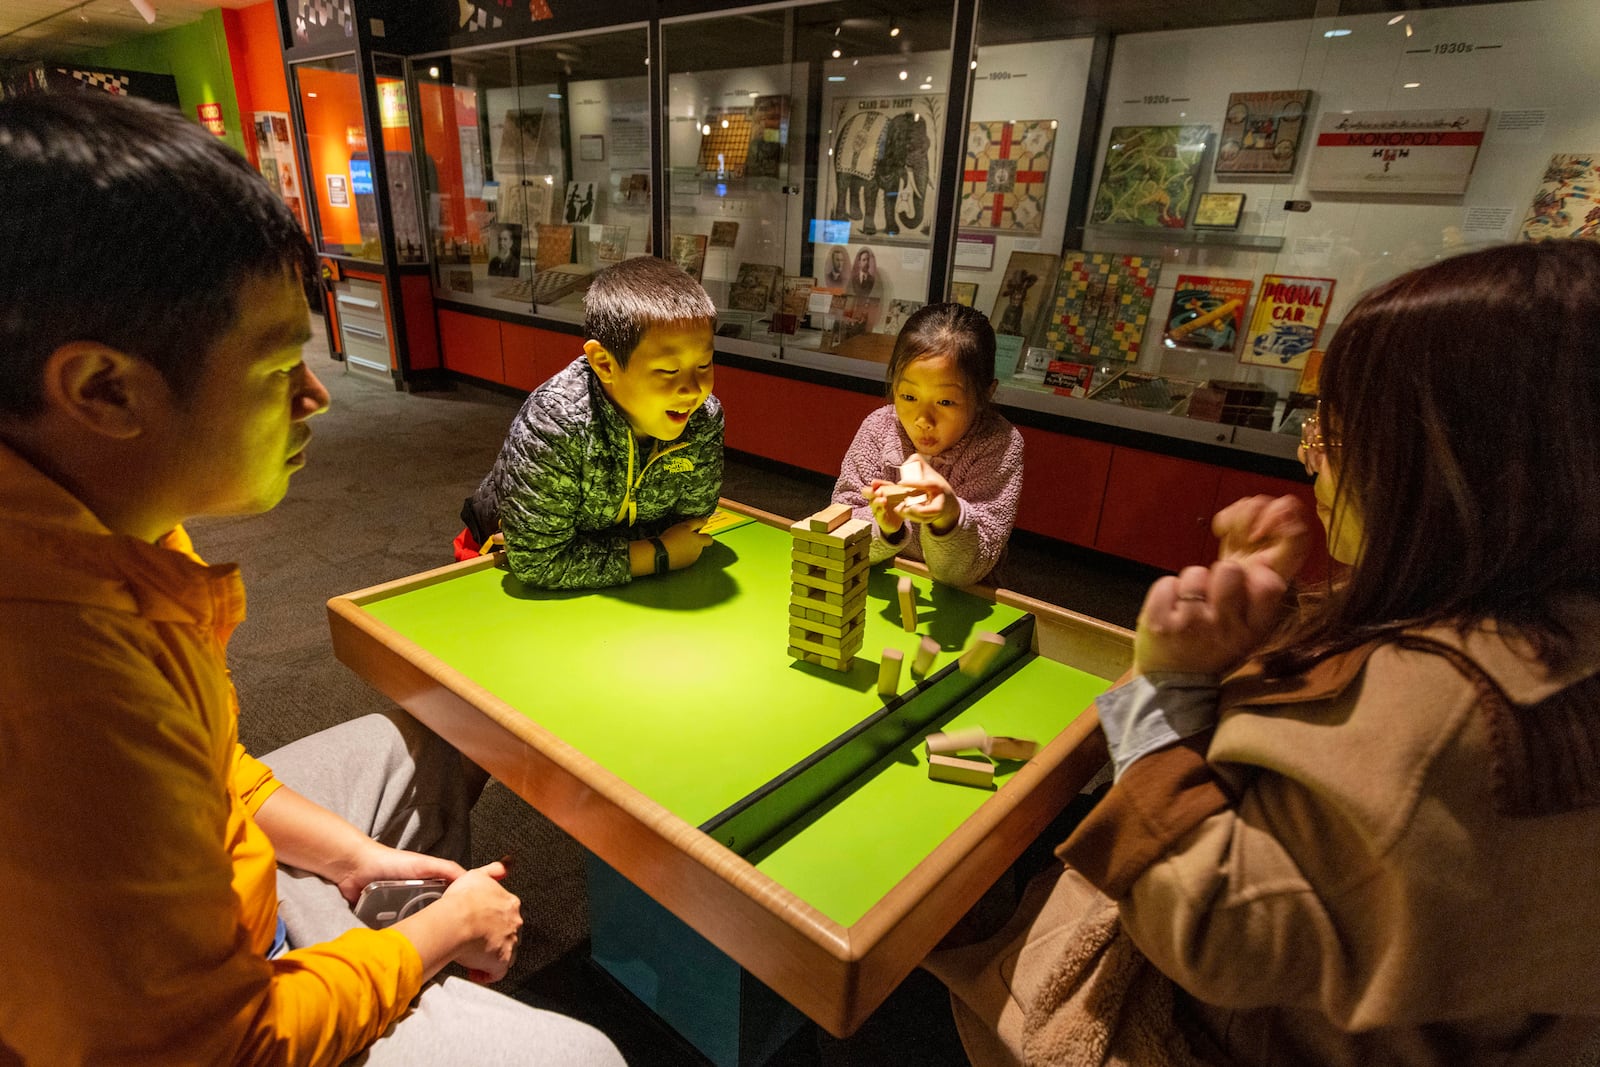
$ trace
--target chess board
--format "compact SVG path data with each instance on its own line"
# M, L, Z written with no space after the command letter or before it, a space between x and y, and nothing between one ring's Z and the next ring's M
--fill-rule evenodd
M1071 251L1063 255L1052 313L1045 337L1048 347L1086 361L1114 360L1135 361L1150 314L1161 265L1161 258Z
M960 211L960 225L964 228L1030 234L1041 232L1047 186L1056 133L1054 120L1031 120L973 122L969 126Z

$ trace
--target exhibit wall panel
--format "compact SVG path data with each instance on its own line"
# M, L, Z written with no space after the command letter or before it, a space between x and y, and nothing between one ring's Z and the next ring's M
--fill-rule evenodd
M1592 105L1593 41L1600 38L1600 6L1583 0L1529 0L1521 2L1267 23L1125 35L1116 40L1094 173L1097 184L1104 179L1108 145L1116 128L1199 124L1210 128L1207 156L1197 175L1196 192L1243 193L1246 198L1236 246L1220 233L1190 244L1193 227L1171 233L1133 226L1091 225L1086 244L1094 251L1161 257L1159 279L1135 365L1140 370L1192 378L1261 381L1283 396L1298 386L1302 359L1279 368L1240 360L1231 353L1173 348L1161 335L1181 274L1219 275L1251 280L1258 289L1263 274L1329 279L1335 283L1316 346L1323 349L1352 304L1363 292L1405 271L1462 251L1517 239L1552 155L1600 152L1600 110ZM1461 193L1415 193L1375 175L1369 189L1331 192L1316 181L1319 124L1369 113L1469 113L1488 112L1477 156ZM1293 174L1257 177L1215 174L1218 141L1231 93L1300 88L1314 92Z

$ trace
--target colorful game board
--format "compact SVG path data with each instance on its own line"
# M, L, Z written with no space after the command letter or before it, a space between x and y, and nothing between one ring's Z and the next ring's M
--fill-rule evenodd
M710 132L703 134L699 154L699 167L702 172L735 178L745 176L745 169L752 133L751 117L747 109L740 111L712 111L704 120Z
M1029 120L974 122L969 125L959 221L963 228L1033 234L1040 233L1057 123L1053 120Z
M1150 312L1162 262L1160 258L1070 251L1063 256L1053 312L1046 333L1047 346L1078 359L1093 361L1112 359L1130 361L1137 359Z

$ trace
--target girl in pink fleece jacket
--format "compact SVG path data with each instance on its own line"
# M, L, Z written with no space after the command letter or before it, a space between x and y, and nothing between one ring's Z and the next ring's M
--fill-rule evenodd
M872 562L898 555L925 561L935 579L954 586L993 581L1014 523L1023 470L1023 443L1020 433L993 408L995 337L988 321L979 311L954 303L929 304L911 315L897 338L887 375L892 402L866 416L843 461L832 499L851 507L856 517L873 521Z

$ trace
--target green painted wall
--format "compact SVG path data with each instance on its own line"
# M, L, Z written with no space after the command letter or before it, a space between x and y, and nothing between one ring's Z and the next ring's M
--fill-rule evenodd
M197 104L213 102L220 104L225 128L224 140L242 154L246 151L221 9L210 9L194 22L163 32L140 37L85 53L76 60L84 65L111 67L170 75L175 78L182 110L190 120L198 122Z

